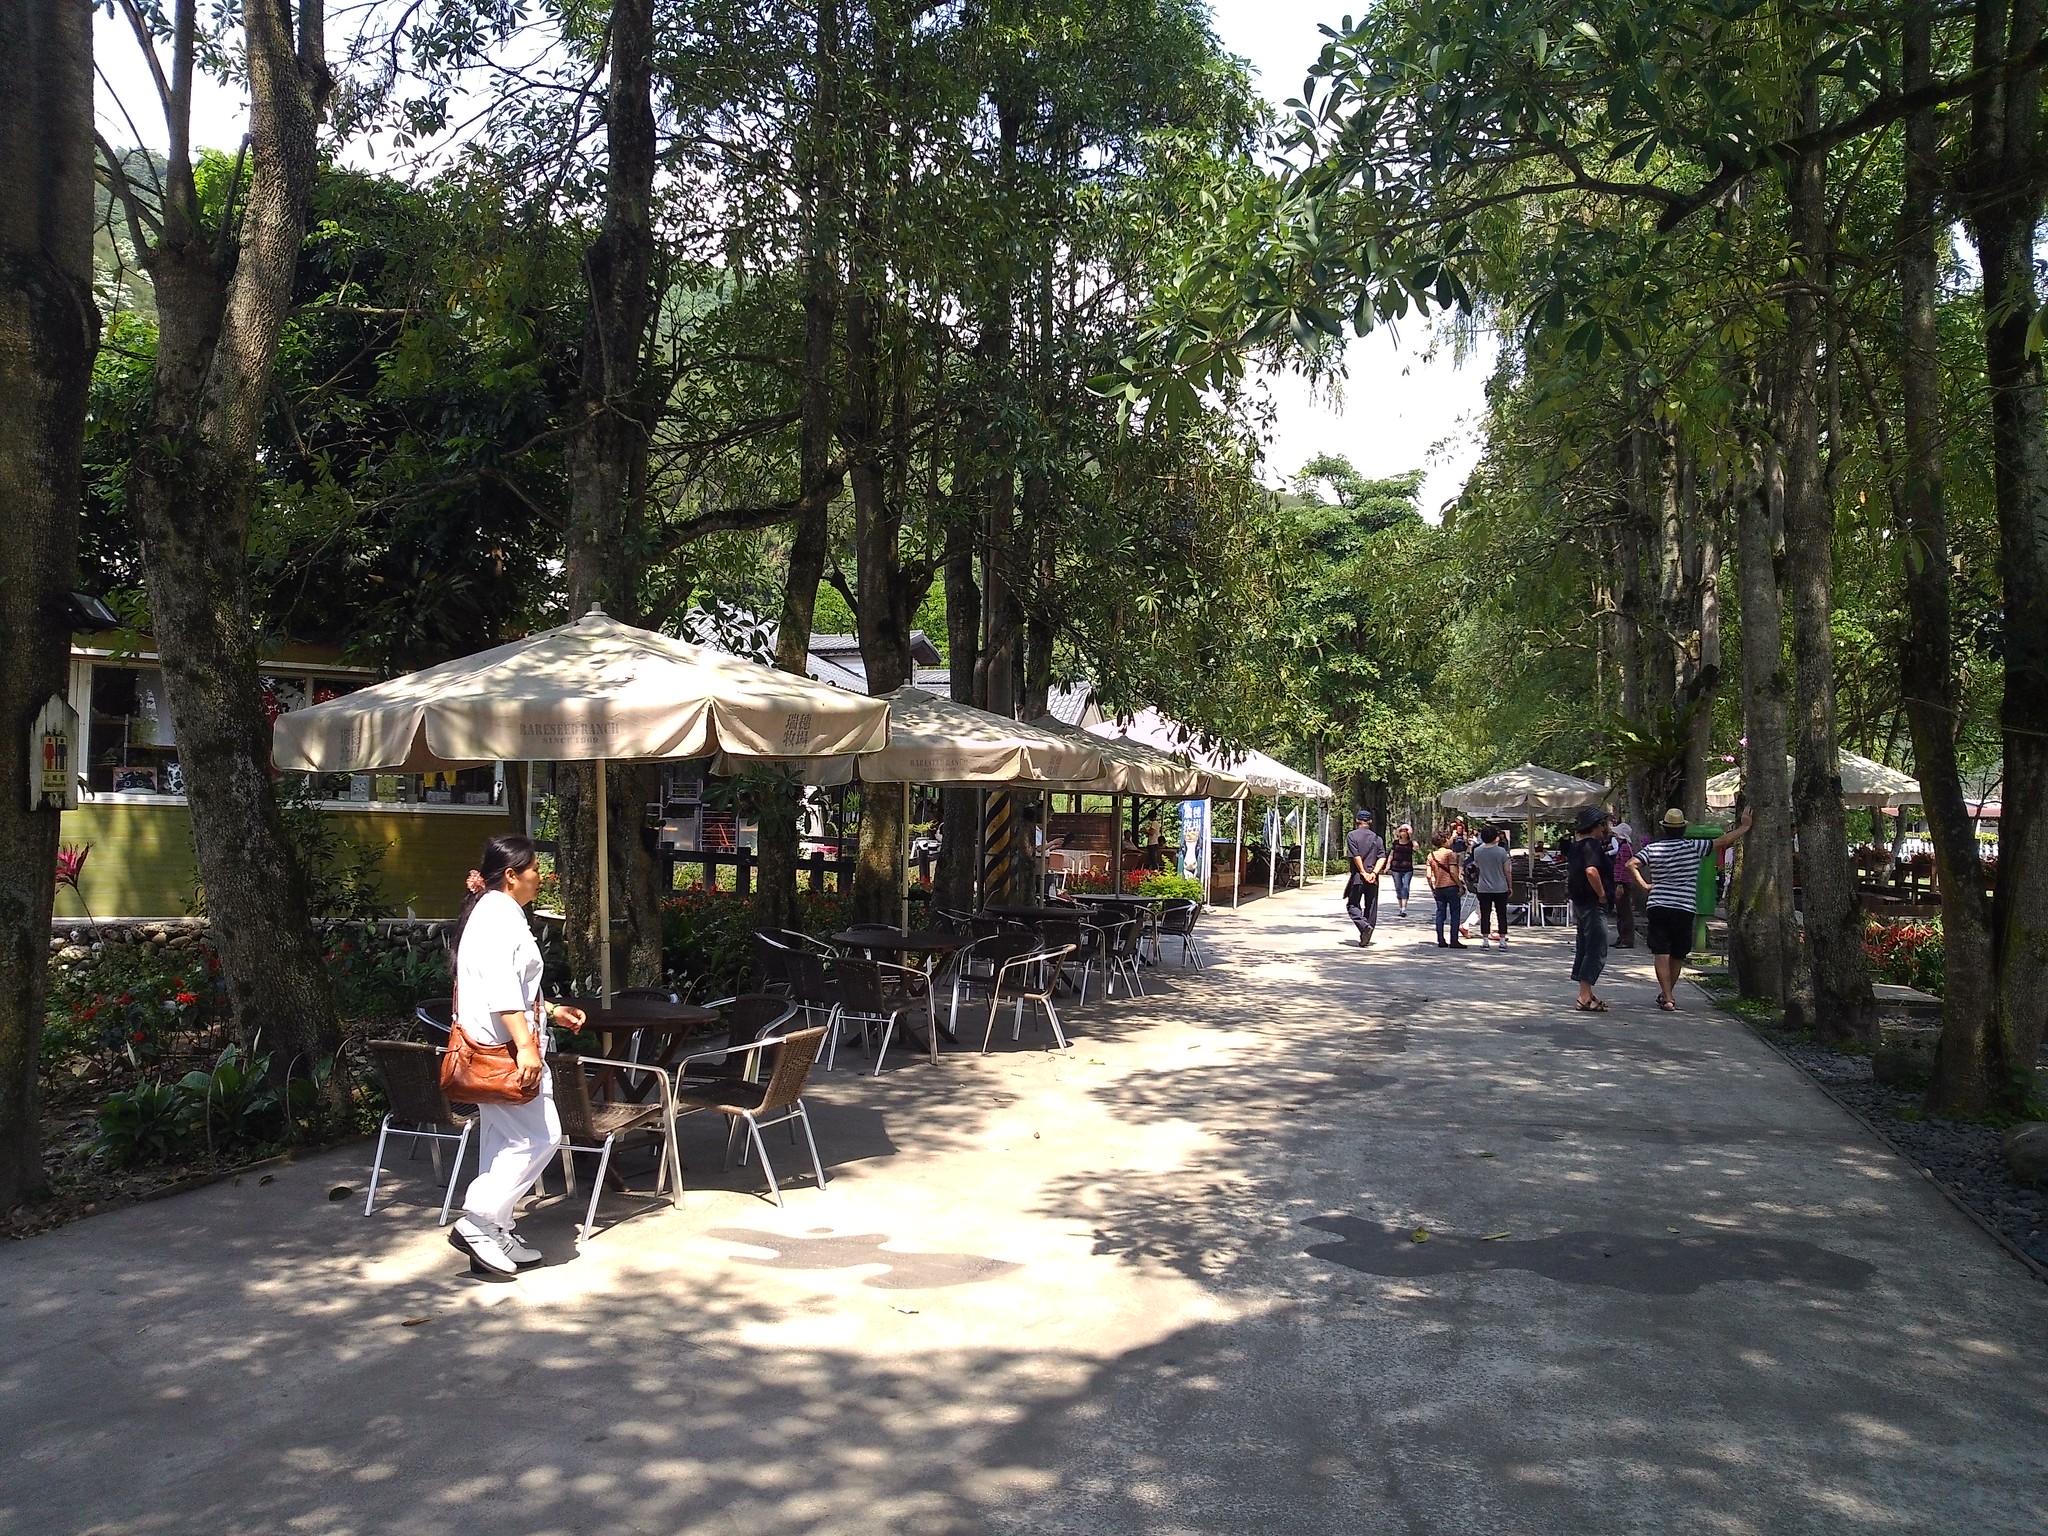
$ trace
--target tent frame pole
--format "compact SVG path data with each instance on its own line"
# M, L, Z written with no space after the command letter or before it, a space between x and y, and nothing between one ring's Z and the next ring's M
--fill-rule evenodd
M597 899L599 934L600 988L601 1008L612 1008L614 992L612 970L609 875L608 762L600 758L596 764L597 878Z

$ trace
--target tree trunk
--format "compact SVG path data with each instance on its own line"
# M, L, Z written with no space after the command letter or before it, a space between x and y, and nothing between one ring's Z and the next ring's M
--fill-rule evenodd
M625 622L639 621L640 528L652 410L642 385L642 353L653 302L652 188L657 150L652 98L653 0L615 0L612 9L606 118L608 161L603 226L584 257L589 306L582 343L579 415L566 450L569 504L565 543L565 574L570 617L575 620L597 604ZM642 836L643 805L660 798L660 768L650 764L622 764L609 767L611 915L626 927L628 984L653 985L662 977L660 920L661 866ZM572 968L580 975L597 974L600 938L597 928L594 774L588 765L563 765L556 776L561 802L561 874Z
M2035 238L2042 212L2044 173L2040 146L2041 74L2036 69L1984 90L1973 101L1968 217L1979 255L2003 595L2004 685L2001 714L2004 754L2004 789L1992 931L1997 994L1992 1028L1986 1032L1977 1063L1995 1107L2016 1111L2026 1097L2048 1007L2048 705L2048 453L2041 358L2029 340L2039 310L2033 270ZM1974 62L1982 66L2031 50L2043 35L2041 7L1980 0Z
M952 698L959 702L974 704L981 623L981 600L974 567L974 525L960 517L948 527L944 569L948 630L948 658ZM974 911L980 849L980 796L974 789L949 789L942 792L943 836L933 900L954 911Z
M0 862L10 874L0 892L0 1211L44 1184L38 1141L38 1069L60 818L56 809L29 810L24 791L31 769L26 747L33 719L49 697L67 694L71 587L75 566L84 426L99 318L92 299L92 12L81 6L50 6L38 0L0 0L0 403L0 611L0 631L8 636L8 665L0 670L0 720L6 788L0 791Z
M800 676L806 673L817 595L829 554L829 507L844 480L832 467L834 427L833 343L838 321L837 269L839 181L833 154L838 94L838 0L821 0L814 48L811 119L807 126L809 215L806 239L803 371L799 407L799 479L804 508L795 523L776 647L776 666ZM789 783L766 788L760 823L760 857L753 918L759 928L799 927L796 868L800 852L800 789Z
M1776 464L1767 462L1763 472L1738 490L1736 501L1743 729L1747 745L1743 755L1744 796L1754 816L1752 831L1742 844L1729 902L1730 962L1742 996L1786 1005L1790 999L1799 948L1792 901L1792 831L1789 784L1785 764L1791 686L1785 663L1782 627L1782 552L1771 485Z
M246 0L243 10L250 101L249 182L235 246L204 228L184 152L190 121L173 121L162 237L140 253L155 286L159 325L150 431L130 464L126 497L139 529L150 615L177 733L207 914L228 980L237 1031L246 1042L259 1034L288 1070L335 1057L341 1040L331 984L309 917L306 879L286 845L270 774L270 735L259 684L246 559L260 434L278 344L290 306L310 191L318 163L317 127L331 84L321 47L321 5L309 0L298 6L299 38L283 0ZM329 1105L345 1103L345 1073L330 1079Z
M1897 242L1900 289L1904 472L1897 505L1907 622L1899 653L1901 692L1925 811L1940 868L1946 980L1932 1100L1943 1108L1977 1113L1992 1101L1995 1066L1991 1028L1996 996L1989 905L1983 896L1976 845L1954 746L1959 706L1952 655L1949 550L1946 531L1937 318L1939 284L1937 203L1943 180L1938 126L1931 110L1909 116L1905 125L1905 175ZM1904 25L1904 89L1916 89L1932 79L1931 11L1923 5L1910 12Z
M1798 278L1786 300L1785 372L1778 394L1777 436L1785 467L1785 537L1794 634L1795 754L1793 813L1798 832L1801 910L1813 988L1813 1027L1825 1040L1875 1043L1876 1015L1863 945L1865 921L1849 864L1838 760L1831 615L1834 515L1821 475L1817 378L1821 286L1830 281L1824 157L1806 155L1791 162L1785 172L1788 212ZM1818 118L1817 86L1803 89L1800 121L1810 123Z

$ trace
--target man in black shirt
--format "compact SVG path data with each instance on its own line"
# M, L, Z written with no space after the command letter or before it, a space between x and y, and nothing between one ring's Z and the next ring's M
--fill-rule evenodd
M1362 808L1355 812L1355 826L1345 842L1350 871L1345 890L1346 909L1358 932L1360 949L1370 946L1376 924L1380 877L1386 867L1388 856L1386 846L1374 830L1372 813Z
M1587 1012L1608 1012L1607 1004L1595 996L1593 988L1604 968L1608 945L1604 911L1607 895L1608 861L1607 848L1609 816L1602 808L1589 806L1579 809L1575 824L1576 836L1565 852L1569 871L1568 894L1573 908L1576 931L1575 956L1571 976L1578 985L1578 1009Z

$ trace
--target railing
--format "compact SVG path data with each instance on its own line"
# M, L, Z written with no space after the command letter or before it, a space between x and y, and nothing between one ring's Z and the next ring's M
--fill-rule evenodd
M710 890L721 886L720 870L734 870L732 888L743 896L751 896L759 855L751 850L714 851L677 849L664 851L662 857L666 865L666 888L674 890L698 883ZM799 884L816 893L831 889L842 892L851 890L854 862L851 858L827 858L817 853L798 859L796 866ZM695 867L696 879L678 878L680 873Z

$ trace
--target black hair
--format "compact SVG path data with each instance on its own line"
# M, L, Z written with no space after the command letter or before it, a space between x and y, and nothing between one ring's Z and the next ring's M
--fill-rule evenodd
M537 845L533 839L523 834L512 833L492 836L484 845L476 871L482 878L482 887L469 893L456 918L454 941L458 949L469 918L484 893L494 890L502 890L507 874L525 871L532 866L537 856Z

